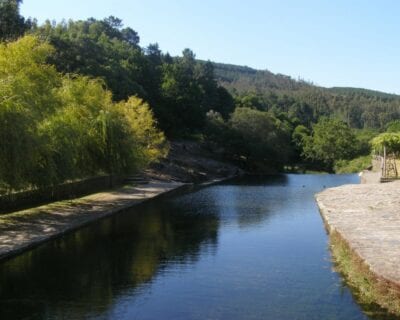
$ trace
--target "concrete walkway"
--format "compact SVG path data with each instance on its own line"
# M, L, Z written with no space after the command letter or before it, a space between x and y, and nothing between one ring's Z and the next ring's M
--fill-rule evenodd
M374 184L381 183L381 172L379 171L375 171L363 170L360 175L361 184Z
M390 183L378 184L349 185L328 189L316 195L317 202L320 208L321 213L325 220L329 231L337 231L347 242L352 249L369 267L372 272L379 278L383 278L400 287L400 181Z
M48 240L59 236L64 233L81 227L91 222L110 215L144 201L179 188L186 184L175 182L164 182L155 180L151 180L149 183L123 187L112 191L99 193L73 200L62 201L39 207L1 216L0 217L0 259L12 256Z

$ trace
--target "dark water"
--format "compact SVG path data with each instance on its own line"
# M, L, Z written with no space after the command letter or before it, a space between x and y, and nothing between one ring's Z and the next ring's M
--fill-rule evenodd
M326 233L314 200L314 194L324 188L349 183L359 183L356 175L284 175L267 178L246 178L151 202L49 243L0 265L0 319L243 319L368 319L363 312L363 307L358 305L339 275L332 271Z

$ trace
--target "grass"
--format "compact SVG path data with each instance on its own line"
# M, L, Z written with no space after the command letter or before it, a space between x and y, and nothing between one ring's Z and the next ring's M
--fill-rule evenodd
M343 239L339 233L333 231L330 235L330 246L335 266L335 270L342 274L347 284L352 290L353 295L357 301L362 307L365 313L377 319L396 319L400 318L400 288L388 281L380 278L372 272L362 259L351 249L347 242Z
M335 162L335 164L334 169L335 173L343 174L344 173L358 173L372 165L372 160L370 155L366 155L368 156L363 156L350 160L340 160Z
M81 197L83 198L78 198L69 200L65 200L54 202L49 204L31 208L23 210L0 215L0 228L18 224L23 221L30 221L34 219L39 217L43 217L59 210L72 209L79 206L90 205L91 201L85 197Z

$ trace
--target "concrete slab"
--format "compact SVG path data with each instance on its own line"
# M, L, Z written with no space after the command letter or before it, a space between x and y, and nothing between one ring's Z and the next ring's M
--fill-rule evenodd
M390 183L374 184L348 185L327 189L315 196L329 231L337 231L353 250L365 263L376 276L387 280L399 287L400 285L400 181Z

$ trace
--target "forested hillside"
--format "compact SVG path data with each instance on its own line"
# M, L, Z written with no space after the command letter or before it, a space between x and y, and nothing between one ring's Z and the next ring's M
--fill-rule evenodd
M257 70L247 67L217 63L213 63L217 81L234 95L239 96L251 95L259 100L267 101L269 107L276 107L286 112L295 102L306 103L312 109L315 116L336 116L348 123L351 127L360 128L367 128L384 129L387 123L400 117L400 96L383 92L359 88L341 87L325 88L300 80L296 80L288 76L273 73L267 70ZM274 103L275 97L280 98L280 103Z
M349 95L350 94L358 94L363 95L367 97L372 97L400 99L400 95L383 92L379 91L361 88L347 87L333 87L328 90L334 93Z
M298 81L288 76L280 74L275 74L267 70L257 70L246 66L242 66L219 63L213 63L216 77L219 83L231 91L238 93L244 93L249 91L264 92L268 90L296 90L308 87L312 85L304 81Z
M304 168L330 171L337 170L338 165L370 153L369 141L380 132L385 131L388 124L400 118L400 96L360 89L344 88L327 89L266 71L259 71L249 68L197 60L194 52L185 48L180 56L174 57L162 51L157 44L141 46L139 34L115 17L55 23L50 21L40 24L19 15L19 0L0 0L0 7L0 163L0 189L9 190L53 184L102 172L115 173L133 172L165 154L164 133L168 139L194 139L220 151L227 160L235 162L251 172L280 171L289 168Z

